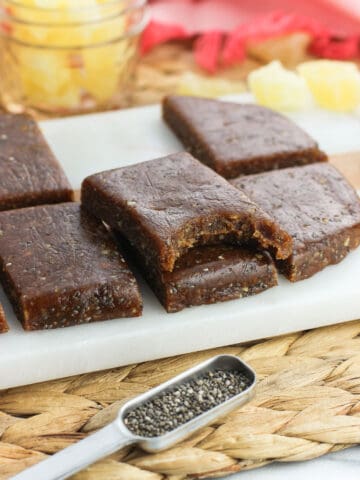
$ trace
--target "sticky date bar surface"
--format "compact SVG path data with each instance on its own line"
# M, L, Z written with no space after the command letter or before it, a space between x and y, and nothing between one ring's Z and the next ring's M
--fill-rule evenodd
M277 274L275 266L269 254L251 251L244 248L228 245L215 245L213 246L200 246L194 248L178 259L172 272L162 272L153 268L147 261L146 257L140 252L127 246L139 268L167 312L171 313L179 311L187 307L205 304L211 304L245 297L256 294L277 285Z
M100 221L81 209L78 203L68 203L55 205L33 207L0 213L0 253L1 281L25 330L54 328L112 318L137 316L141 314L142 307L140 295L136 281L118 249L115 241Z
M5 316L5 313L1 304L0 305L0 334L8 331L8 327Z
M82 201L84 206L115 229L119 230L135 247L151 260L155 268L166 271L172 271L176 260L190 249L197 245L217 243L243 243L254 239L263 247L276 249L278 258L286 258L291 252L291 238L244 194L232 186L224 179L186 153L179 153L162 158L122 168L93 175L84 180L82 187Z
M266 108L257 105L233 103L194 97L171 96L166 98L163 103L163 118L189 151L198 159L226 178L233 178L243 174L249 174L310 163L323 161L327 159L326 155L318 149L316 142L306 133L290 120L278 113Z
M73 193L70 185L61 167L54 156L36 123L29 115L0 114L0 210L6 210L41 204L51 204L73 200Z
M244 191L279 223L293 238L293 253L289 259L279 262L280 268L291 281L297 281L311 276L328 265L340 262L349 252L360 244L360 203L356 192L343 176L332 165L325 163L312 165L244 177L234 180L233 184Z

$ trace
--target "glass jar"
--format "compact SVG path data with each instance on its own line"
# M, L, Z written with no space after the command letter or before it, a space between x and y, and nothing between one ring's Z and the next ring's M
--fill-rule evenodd
M123 106L127 98L137 56L137 47L139 36L145 25L145 0L64 0L0 0L0 91L3 105L10 111L18 111L33 109L50 114L60 115L102 110Z

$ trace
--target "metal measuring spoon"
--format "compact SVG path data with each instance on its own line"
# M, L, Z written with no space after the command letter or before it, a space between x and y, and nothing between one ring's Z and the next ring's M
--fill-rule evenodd
M123 405L114 421L97 432L13 477L13 480L63 480L91 464L130 444L137 444L144 450L150 452L156 452L167 449L191 435L200 428L209 424L245 403L253 396L256 379L255 372L244 362L237 357L230 355L218 355L188 370L144 394L139 396ZM235 370L249 378L249 385L245 390L169 432L157 437L144 437L136 435L129 430L124 421L128 413L137 407L148 402L166 391L170 391L182 384L198 378L209 372L217 370Z

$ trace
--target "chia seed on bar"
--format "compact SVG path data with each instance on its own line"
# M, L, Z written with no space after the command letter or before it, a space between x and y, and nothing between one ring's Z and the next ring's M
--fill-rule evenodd
M57 328L116 318L141 316L142 308L141 295L135 278L110 234L100 221L82 209L79 203L68 202L60 204L39 206L0 212L0 280L25 330L36 330Z
M327 157L318 147L317 143L297 125L279 113L267 108L257 105L225 102L220 100L183 96L172 95L164 98L162 107L164 120L183 144L186 150L199 160L226 178L235 178L241 175L247 175L265 171L326 161Z
M341 262L349 253L360 245L360 202L356 191L335 167L327 163L315 163L311 165L240 177L231 183L245 193L275 220L282 229L290 234L293 240L293 251L291 256L285 260L278 262L279 269L290 281L294 282L306 279L321 271L326 267Z
M172 431L217 406L246 390L251 384L251 380L245 375L237 370L230 370L216 369L205 374L198 378L183 383L168 391L164 392L152 399L128 412L124 420L125 424L130 431L136 435L149 438L161 436Z
M58 162L46 141L37 123L28 114L20 114L0 113L0 211L23 208L31 206L53 204L73 201L73 192L70 184L61 166Z

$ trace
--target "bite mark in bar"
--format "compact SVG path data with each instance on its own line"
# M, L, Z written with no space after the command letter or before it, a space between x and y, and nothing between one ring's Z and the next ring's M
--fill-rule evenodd
M291 252L291 238L263 211L242 192L233 187L227 181L186 153L178 153L169 156L93 175L84 180L82 187L82 203L92 213L120 232L148 261L155 268L162 271L173 271L177 259L196 246L216 244L247 244L251 241L264 249L275 250L277 258L286 258Z

